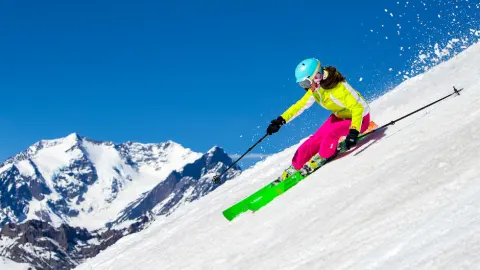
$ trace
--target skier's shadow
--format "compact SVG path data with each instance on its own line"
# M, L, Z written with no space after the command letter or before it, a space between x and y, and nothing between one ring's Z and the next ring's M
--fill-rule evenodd
M341 154L339 154L337 158L340 158L353 152L356 152L352 155L356 156L359 155L365 151L367 149L378 142L381 139L386 136L385 131L389 127L387 126L370 135L366 138L358 143L357 144L355 148L350 151L345 152ZM393 136L405 129L407 129L410 127L415 125L416 121L415 121L410 124L400 129L389 136L387 137ZM368 143L372 141L373 139L373 143L371 143L360 151L355 151L355 150ZM426 111L422 117L424 117L430 113Z
M338 156L334 159L336 160L340 159L352 153L355 153L352 155L356 156L359 155L376 143L384 137L386 136L385 131L388 127L379 130L370 135L366 138L358 142L354 149L352 149L349 151L342 153L338 154ZM359 151L355 150L358 149L365 145L368 144L366 147Z

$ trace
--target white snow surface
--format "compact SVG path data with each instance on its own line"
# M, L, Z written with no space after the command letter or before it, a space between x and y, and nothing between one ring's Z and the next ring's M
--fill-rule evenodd
M3 256L8 256L10 255L10 251L8 249L10 246L15 245L17 239L13 239L8 237L0 237L0 270L35 270L35 268L26 263L18 263L9 259Z
M11 260L7 258L1 257L0 258L0 270L35 270L35 268L25 263L18 263Z
M267 184L287 167L298 145L271 156L196 202L183 206L170 216L160 218L144 231L126 237L75 269L124 269L331 269L480 269L480 127L480 44L475 44L460 54L423 74L406 81L372 103L372 117L380 126L450 93L453 85L465 89L460 96L453 96L386 129L383 137L368 141L349 154L325 166L254 214L245 212L230 223L222 215L223 210Z

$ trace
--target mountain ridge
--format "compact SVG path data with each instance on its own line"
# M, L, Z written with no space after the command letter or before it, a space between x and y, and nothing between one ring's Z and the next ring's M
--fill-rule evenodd
M96 141L73 133L63 138L40 141L2 163L0 168L0 205L3 210L0 214L0 255L17 262L26 262L40 269L70 269L87 258L94 256L126 235L140 231L147 227L156 217L169 215L183 205L194 201L214 190L219 186L211 183L211 178L231 165L233 161L221 147L215 145L205 154L197 153L170 140L166 142L145 144L131 141L119 144L107 141ZM236 166L222 178L224 182L238 175L241 171L240 166ZM50 254L48 259L35 254ZM42 241L30 236L42 237Z

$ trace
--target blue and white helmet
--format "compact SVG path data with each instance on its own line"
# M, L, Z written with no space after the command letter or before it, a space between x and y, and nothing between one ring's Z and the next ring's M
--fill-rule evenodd
M315 58L309 58L300 62L297 66L295 70L295 72L296 82L299 83L307 79L312 79L311 77L318 71L320 71L321 64L319 60Z

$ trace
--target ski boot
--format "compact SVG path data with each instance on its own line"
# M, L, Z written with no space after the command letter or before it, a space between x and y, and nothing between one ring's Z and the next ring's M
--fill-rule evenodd
M277 178L274 182L274 184L277 184L286 179L298 171L292 166L289 166L282 174L282 175Z
M303 167L304 168L300 169L300 173L304 176L305 176L313 172L317 169L324 164L325 164L326 160L319 156L319 154L315 154Z
M324 159L323 165L333 160L337 157L341 150L341 148L339 147L332 156L326 159Z

